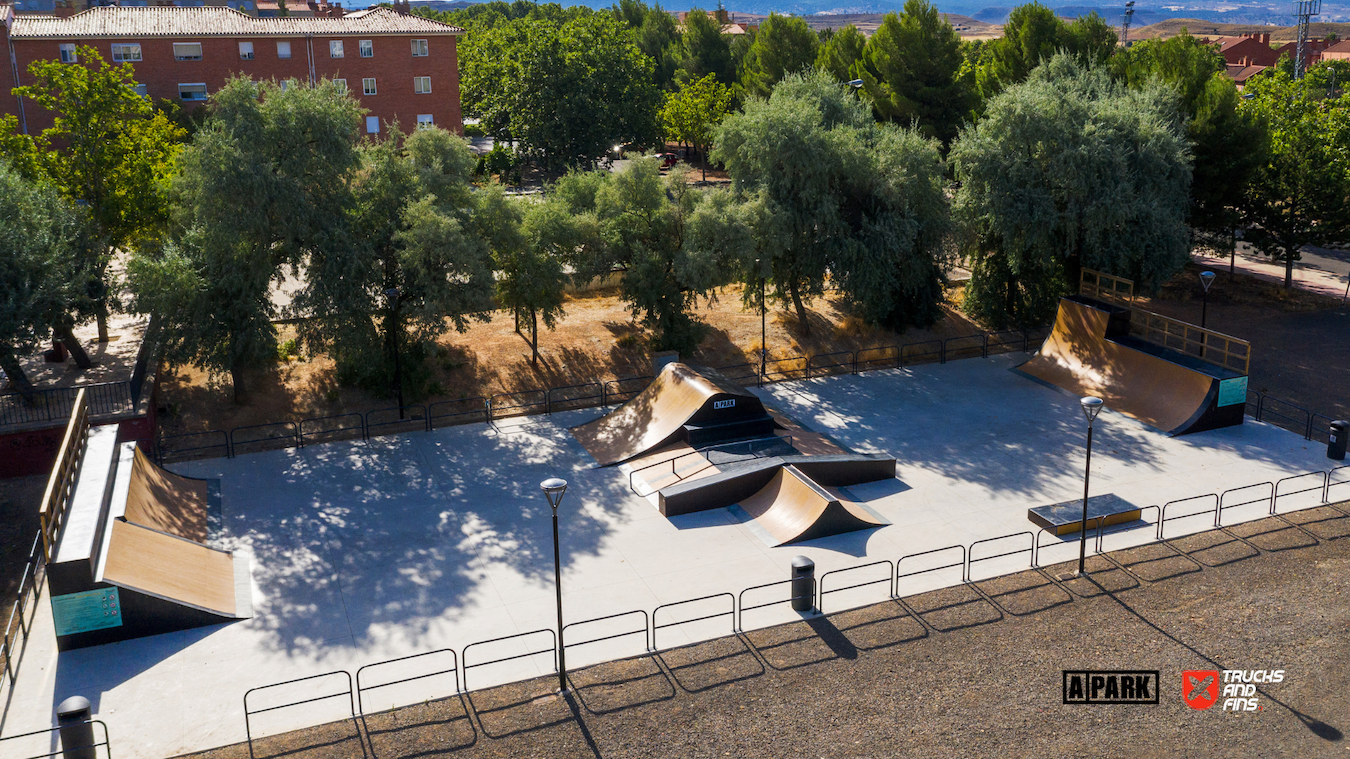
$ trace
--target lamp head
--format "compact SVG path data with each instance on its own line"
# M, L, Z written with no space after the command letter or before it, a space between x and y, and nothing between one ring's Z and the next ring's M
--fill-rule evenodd
M553 510L556 511L569 484L563 479L554 477L545 480L541 482L540 486Z
M847 83L850 87L857 89L862 87L864 83L862 79L855 79L851 80Z
M397 301L401 294L399 288L393 287L385 290L385 294L388 300L391 302Z
M1216 276L1214 272L1210 271L1205 271L1200 273L1199 277L1200 277L1204 291L1207 292Z
M1081 398L1080 403L1087 420L1091 423L1095 420L1103 406L1103 400L1097 397L1090 396Z

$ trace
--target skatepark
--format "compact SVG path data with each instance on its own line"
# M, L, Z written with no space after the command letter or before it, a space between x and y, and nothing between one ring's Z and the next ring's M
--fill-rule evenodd
M716 508L663 517L658 493L626 464L602 466L570 431L612 410L591 409L172 465L175 474L220 482L220 524L211 546L250 563L251 618L57 653L50 606L41 604L10 704L56 704L71 693L86 696L115 739L119 756L160 757L245 740L244 699L249 689L313 675L352 672L372 663L437 651L446 662L426 666L444 674L365 694L367 711L554 672L551 516L537 483L557 475L570 482L559 511L564 616L569 628L568 666L643 654L652 636L660 649L802 618L783 602L790 563L800 554L815 561L816 575L875 562L900 562L895 592L902 595L1027 568L1033 539L1039 566L1076 559L1077 535L1037 534L1027 509L1081 498L1085 426L1077 397L1013 371L1028 355L1011 355L784 383L749 390L775 418L795 427L777 432L830 449L895 459L895 477L845 486L847 497L887 523L778 547L766 542L749 509ZM1108 549L1155 541L1161 505L1330 469L1323 445L1253 419L1237 425L1174 437L1108 407L1096 421L1091 491L1144 508L1144 518L1104 537ZM249 732L257 737L347 716L345 697L267 712L268 707L333 692L332 683L321 679L287 690L252 693ZM1224 525L1264 517L1271 508L1262 486L1223 497ZM1167 537L1213 528L1214 516L1200 503L1168 510ZM827 596L826 612L884 600L888 587L872 583ZM49 727L50 709L10 708L5 735ZM1318 504L1324 492L1282 483L1280 512ZM657 607L716 594L736 595L740 614L727 618L724 601L660 611ZM884 567L822 581L825 591L886 576ZM468 645L537 631L530 635L466 650ZM747 454L762 463L783 450ZM954 548L979 564L953 562Z

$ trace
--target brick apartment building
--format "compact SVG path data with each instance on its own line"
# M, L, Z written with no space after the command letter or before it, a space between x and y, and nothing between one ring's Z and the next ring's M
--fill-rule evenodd
M1217 45L1219 52L1226 61L1228 74L1241 87L1247 80L1276 65L1281 57L1294 58L1297 52L1297 43L1291 42L1276 48L1271 46L1271 35L1267 33L1250 33L1241 35L1201 39L1204 43ZM1325 51L1336 43L1324 39L1314 38L1308 40L1305 49L1305 68L1314 65L1322 60Z
M18 115L22 130L33 134L53 124L51 114L10 94L11 87L31 83L28 67L34 60L57 60L80 66L74 55L78 46L94 47L107 62L132 63L141 94L151 98L173 100L189 111L201 105L234 74L243 74L256 79L312 83L325 79L340 80L368 112L364 126L367 133L383 132L395 119L405 132L421 124L433 124L463 134L456 43L462 28L380 7L339 16L257 18L226 7L95 7L67 17L15 15L10 6L0 6L0 39L10 59L0 72L0 112Z

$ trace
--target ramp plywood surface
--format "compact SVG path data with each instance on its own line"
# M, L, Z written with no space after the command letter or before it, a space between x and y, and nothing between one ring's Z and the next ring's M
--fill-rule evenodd
M127 521L205 544L208 536L208 481L176 475L152 463L138 447L135 452L124 515Z
M788 465L780 468L769 483L760 491L739 503L740 508L753 518L779 545L803 541L878 526L886 523L876 519L859 505L839 498L812 482L794 466Z
M236 616L235 589L235 574L232 554L120 520L114 523L102 580L112 584L229 617Z
M1054 329L1037 355L1018 367L1021 372L1081 396L1093 395L1102 398L1107 407L1135 418L1165 432L1179 434L1206 408L1215 379L1201 372L1117 343L1106 337L1109 315L1106 311L1067 298L1061 300Z
M602 467L626 461L673 441L685 424L716 411L712 403L719 398L735 401L729 406L739 416L746 407L757 408L762 414L762 405L758 397L733 383L701 374L684 364L672 363L665 366L648 387L610 414L570 430Z

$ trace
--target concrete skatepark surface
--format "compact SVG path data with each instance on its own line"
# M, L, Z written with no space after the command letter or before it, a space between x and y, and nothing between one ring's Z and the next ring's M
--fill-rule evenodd
M792 556L806 554L824 571L1033 529L1026 508L1081 497L1085 425L1076 400L1010 372L1026 356L1014 355L773 385L755 392L801 422L862 453L886 453L898 459L897 480L850 487L851 493L893 524L783 548L769 548L725 509L665 519L648 500L632 494L622 468L599 469L566 429L603 414L595 409L409 434L173 465L181 475L221 478L225 548L246 548L254 554L254 619L56 655L45 598L14 689L5 696L4 736L48 726L54 705L73 693L89 697L97 717L107 722L119 757L162 757L244 740L242 697L248 688L406 655L553 627L552 547L548 508L538 490L540 480L560 475L571 483L561 511L566 621L584 620L784 579ZM1329 467L1322 446L1260 422L1172 439L1108 409L1097 421L1091 490L1147 506ZM468 683L476 688L553 671L550 654L473 670ZM273 733L339 717L346 705L328 701L253 722L258 733ZM568 650L570 666L642 653L642 641L632 637ZM660 647L727 634L725 620L664 628ZM381 707L445 695L454 687L423 681L415 692L381 694ZM747 615L746 628L799 618L784 606ZM1026 555L981 564L981 577L1026 568ZM905 594L961 581L955 568L901 589ZM880 600L874 588L831 596L834 608ZM1043 563L1077 557L1072 539L1043 550ZM1151 526L1113 537L1110 548L1153 539ZM1263 505L1226 511L1225 524L1266 515ZM1204 518L1171 523L1168 535L1211 527ZM494 658L514 652L506 646L483 654ZM586 638L617 632L597 625Z

